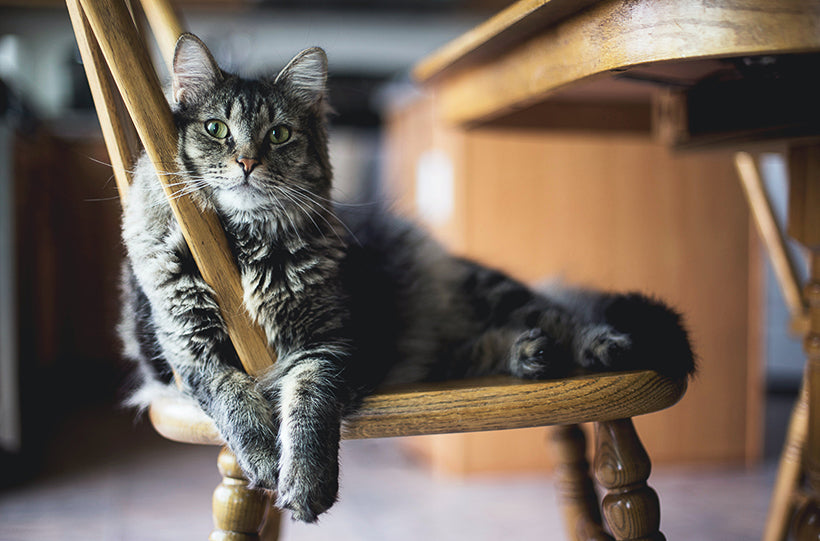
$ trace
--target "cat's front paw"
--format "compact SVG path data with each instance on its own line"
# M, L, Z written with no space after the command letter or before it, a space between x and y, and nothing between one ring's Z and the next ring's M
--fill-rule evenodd
M275 440L272 438L251 447L246 446L233 450L237 462L251 485L256 488L263 488L269 490L275 490L278 483L279 465L278 453Z
M555 341L541 329L533 328L519 335L511 347L509 359L509 371L513 376L530 379L538 379L562 375L567 369L567 354Z
M318 516L330 508L336 502L338 491L338 461L331 464L322 464L308 460L285 461L279 473L279 481L277 491L277 506L290 510L294 519L310 523L315 522Z
M582 367L592 369L617 369L621 368L632 346L632 341L628 334L622 333L607 325L597 325L582 330L577 339L577 360Z

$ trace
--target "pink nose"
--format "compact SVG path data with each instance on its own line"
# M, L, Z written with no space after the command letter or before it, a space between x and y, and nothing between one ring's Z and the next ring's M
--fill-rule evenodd
M251 173L252 171L260 162L256 159L243 157L239 157L236 161L242 166L243 170L246 175Z

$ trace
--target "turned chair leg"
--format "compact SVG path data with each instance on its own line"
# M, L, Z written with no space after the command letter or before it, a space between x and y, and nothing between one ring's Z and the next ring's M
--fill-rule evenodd
M621 420L596 423L596 448L594 462L594 472L599 485L607 489L602 501L603 516L606 528L616 540L645 541L662 541L666 538L659 532L660 518L660 509L658 495L646 483L651 470L651 464L648 456L636 433L631 418Z
M553 453L556 459L555 481L564 518L564 522L569 538L573 541L606 541L612 539L602 531L600 510L594 486L589 474L590 466L586 456L586 437L582 429L576 424L551 427L549 439Z
M215 489L213 496L213 513L215 529L209 537L209 541L274 541L278 540L279 520L279 511L271 505L271 495L263 490L250 488L234 456L228 449L224 448L219 454L218 467L223 479L220 485Z
M804 342L804 347L808 358L805 382L807 390L807 433L803 451L803 469L805 481L795 516L792 531L797 541L817 541L820 537L820 249L815 246L810 252L810 281L806 288L806 297L809 304L811 326ZM815 190L820 186L820 146L813 156L813 186Z
M820 223L816 220L820 207L820 146L816 142L806 143L796 143L788 148L789 187L788 234L808 249L809 263L809 280L804 293L809 309L809 332L805 338L804 347L808 357L806 375L808 420L806 442L803 448L803 470L806 479L801 496L802 500L795 515L792 533L798 541L817 540L820 536Z
M808 393L805 382L791 416L783 449L781 453L762 541L785 541L790 527L795 508L795 495L799 488L803 473L802 460L808 429Z

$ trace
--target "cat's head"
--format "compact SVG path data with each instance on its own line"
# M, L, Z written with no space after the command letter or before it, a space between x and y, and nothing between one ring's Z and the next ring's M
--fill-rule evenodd
M277 75L255 79L244 79L221 70L204 44L192 34L183 34L177 42L173 66L173 95L175 116L179 129L179 159L191 183L209 193L217 205L225 211L250 213L273 212L300 214L314 203L329 196L331 173L327 152L326 120L327 102L326 93L327 61L325 53L319 48L306 49L300 53Z

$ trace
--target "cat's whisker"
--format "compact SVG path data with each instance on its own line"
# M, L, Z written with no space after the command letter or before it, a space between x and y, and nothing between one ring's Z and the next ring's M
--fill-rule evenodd
M301 193L302 197L307 199L317 206L318 206L333 218L348 232L353 240L361 247L361 243L354 233L341 218L337 215L333 209L325 206L312 198L321 196L308 192L303 188L294 185L287 187L291 189L296 188L303 191L294 193ZM335 230L332 225L328 221L328 225ZM327 223L327 219L322 216L325 220Z
M309 218L316 228L317 232L319 232L324 237L325 233L319 225L313 218L310 211L304 207L304 205L294 198L292 193L288 193L288 191L282 187L278 187L281 194L289 200L300 209L307 218Z
M299 192L290 191L290 193L295 197L301 197L302 202L308 206L309 209L311 205L319 206L318 207L330 215L349 232L356 242L360 244L353 233L331 210L325 207L318 202L311 199L305 194L299 194ZM313 210L330 228L338 239L339 241L344 242L335 227L328 220L323 213Z
M309 194L315 198L335 206L340 206L353 208L356 207L375 207L379 203L375 201L359 203L355 203L341 202L332 198L326 198L312 192L303 187L293 184L288 187L297 190L305 194Z
M87 198L83 200L83 201L87 203L94 202L107 202L121 199L118 195L116 196L101 198Z

